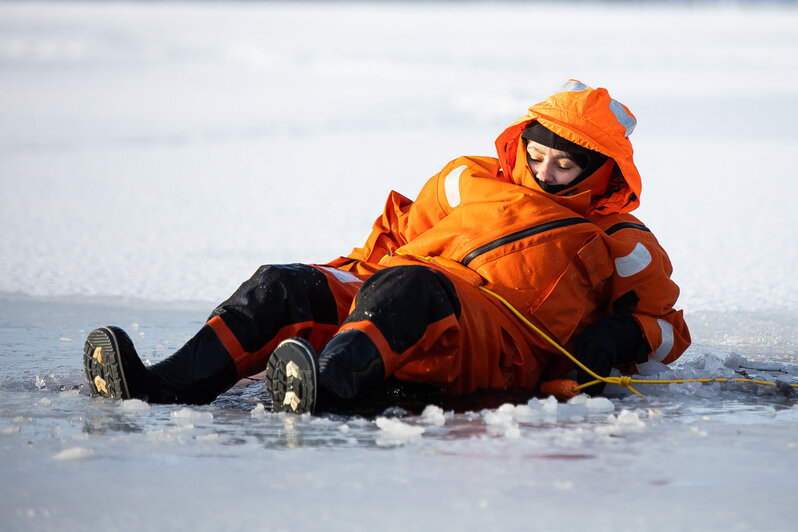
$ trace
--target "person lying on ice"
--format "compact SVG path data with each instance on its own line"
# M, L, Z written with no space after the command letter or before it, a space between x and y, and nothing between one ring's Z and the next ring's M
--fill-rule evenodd
M92 393L118 398L142 398L153 402L209 404L242 378L263 372L274 411L315 412L352 405L392 377L401 382L430 384L446 394L465 395L479 390L538 389L543 382L564 377L575 366L481 286L504 298L512 307L601 376L651 359L667 363L676 360L691 343L681 311L673 310L680 290L670 278L672 265L650 230L629 213L640 204L641 181L628 137L637 122L629 110L601 88L594 89L572 79L559 92L532 107L496 139L497 157L458 157L425 184L414 202L393 191L364 246L328 264L264 265L229 298L217 307L199 332L172 356L148 368L141 363L128 336L118 327L103 327L90 332L84 350L84 366ZM593 380L581 369L576 376L580 384ZM587 391L601 394L602 384Z

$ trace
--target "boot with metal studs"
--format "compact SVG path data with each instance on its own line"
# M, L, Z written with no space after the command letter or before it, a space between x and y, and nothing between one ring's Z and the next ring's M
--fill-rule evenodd
M84 346L84 354L83 358L85 374L89 382L91 394L117 399L146 398L147 394L148 372L146 368L139 358L129 337L121 328L110 326L97 328L89 334Z
M316 361L316 354L312 346L305 340L301 338L290 338L280 343L271 356L266 367L265 382L267 391L271 399L273 412L286 412L299 414L306 413L312 413L316 410L318 373Z
M84 368L92 394L117 399L139 398L154 403L208 404L236 383L238 379L235 363L212 329L206 325L191 339L171 356L148 368L141 362L128 335L119 327L102 327L94 330L89 335L84 348Z

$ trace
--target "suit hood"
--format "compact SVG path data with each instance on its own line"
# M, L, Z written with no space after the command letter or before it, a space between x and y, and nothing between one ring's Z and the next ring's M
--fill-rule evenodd
M574 143L607 156L617 164L617 170L600 196L594 196L591 210L605 214L630 212L638 207L642 185L640 176L633 159L633 148L628 138L637 123L635 117L623 104L612 98L605 88L593 89L576 80L569 80L559 91L542 102L531 106L526 115L515 122L502 132L496 140L497 153L505 178L520 185L525 174L530 172L524 158L518 157L519 149L525 149L521 137L523 130L532 122L536 121L556 134ZM532 180L535 187L542 191L536 183Z

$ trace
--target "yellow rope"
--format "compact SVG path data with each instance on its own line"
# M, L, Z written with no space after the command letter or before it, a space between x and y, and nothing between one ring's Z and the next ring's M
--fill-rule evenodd
M598 383L614 384L628 389L642 398L643 394L633 388L631 384L677 384L697 382L701 383L720 382L746 382L769 386L775 386L774 382L740 378L712 378L690 379L656 380L636 379L628 376L614 377L603 377L598 375L589 368L583 364L558 343L547 335L524 316L510 303L500 295L482 286L478 286L480 290L498 300L526 325L543 339L596 380L576 386L572 391L577 392ZM794 388L798 388L798 384L788 384Z

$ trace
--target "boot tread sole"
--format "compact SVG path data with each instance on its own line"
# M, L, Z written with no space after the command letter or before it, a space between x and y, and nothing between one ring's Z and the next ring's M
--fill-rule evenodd
M267 364L265 379L267 389L272 401L272 412L303 413L308 412L312 413L315 407L317 388L316 364L313 349L308 342L300 338L294 338L283 341L273 352Z
M83 361L85 374L90 386L91 394L95 396L102 396L117 399L130 399L129 389L120 356L119 344L113 331L106 327L102 327L91 331L84 345L84 352Z

